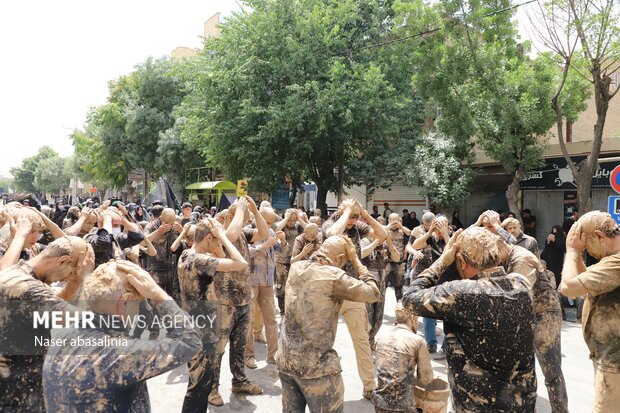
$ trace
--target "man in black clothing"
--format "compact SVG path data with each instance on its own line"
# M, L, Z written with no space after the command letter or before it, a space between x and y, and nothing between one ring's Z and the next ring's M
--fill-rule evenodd
M140 230L138 225L129 221L116 210L110 208L105 210L100 214L98 226L85 235L84 239L91 244L95 253L95 261L96 267L112 259L125 259L123 249L135 246L144 240L144 235ZM121 226L127 229L127 233L123 233Z
M375 205L372 207L373 211L370 215L375 219L376 219L382 215L378 212L378 207L379 206Z
M419 315L443 319L446 336L446 354L449 367L448 379L451 387L454 410L458 413L464 412L501 413L534 412L536 400L536 378L534 366L534 306L527 279L519 274L508 274L499 266L501 255L496 236L482 228L472 227L464 231L460 230L448 243L440 258L417 278L406 293L403 300L404 306ZM454 262L462 279L438 285L440 277Z

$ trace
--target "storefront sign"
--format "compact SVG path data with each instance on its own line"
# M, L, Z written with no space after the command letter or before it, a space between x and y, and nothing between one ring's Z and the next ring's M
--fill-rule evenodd
M577 186L571 170L564 158L555 158L551 159L546 159L544 168L538 171L533 172L520 182L520 188L523 190L575 190ZM620 165L620 161L616 160L607 162L601 160L597 169L593 175L592 185L592 189L610 188L610 177L611 173L615 167ZM574 157L573 159L575 166L585 157Z

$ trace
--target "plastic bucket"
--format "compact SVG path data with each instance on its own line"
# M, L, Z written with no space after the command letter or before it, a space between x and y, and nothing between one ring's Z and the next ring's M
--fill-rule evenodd
M420 409L425 413L447 413L448 400L450 393L450 391L448 383L442 379L436 378L428 385L422 388L415 384L414 391L414 395L417 406Z

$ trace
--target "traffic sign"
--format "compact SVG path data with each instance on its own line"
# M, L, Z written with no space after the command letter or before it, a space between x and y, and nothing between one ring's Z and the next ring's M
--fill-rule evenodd
M620 223L620 196L609 196L608 199L608 212L614 219L619 225Z
M610 186L618 193L620 193L620 165L618 165L611 171L610 176Z

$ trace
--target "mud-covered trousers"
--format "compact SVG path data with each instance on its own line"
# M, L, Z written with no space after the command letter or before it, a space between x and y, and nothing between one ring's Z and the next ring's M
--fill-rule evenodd
M198 353L188 362L189 374L189 380L186 395L183 402L182 413L203 413L207 412L208 404L208 397L214 384L215 372L214 367L217 356L216 351L217 342L213 344L203 344L203 351Z
M536 320L534 336L536 356L545 378L545 382L548 392L552 413L568 413L568 402L565 381L561 367L561 339L560 335L562 322L562 317L560 307L558 301L557 311L546 311L536 314Z
M230 340L229 357L229 364L232 375L233 375L232 384L240 384L248 381L245 371L245 362L244 353L247 342L248 330L251 324L251 309L250 304L239 306L222 305L221 332L221 336L217 346L217 354L214 368L215 372L214 389L219 388L220 370L223 355L225 351L226 345Z
M370 271L374 276L380 291L380 300L374 303L366 305L368 316L369 326L369 341L372 349L374 346L374 339L382 324L384 312L386 287L387 285L385 277L385 273L382 269L377 271Z
M385 269L386 279L386 283L391 283L394 289L395 293L396 300L398 301L402 300L403 294L404 273L405 267L405 262L400 263L392 262L387 262Z
M344 387L341 373L334 374L312 379L308 379L296 378L281 372L279 374L282 387L282 413L304 413L307 405L311 413L339 413L343 412L344 395Z

